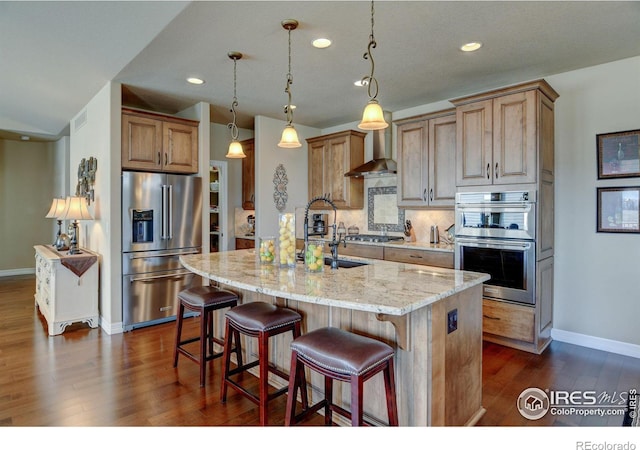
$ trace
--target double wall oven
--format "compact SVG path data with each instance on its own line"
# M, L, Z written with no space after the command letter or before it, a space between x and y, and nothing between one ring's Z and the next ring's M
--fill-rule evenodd
M536 221L536 206L535 191L512 191L510 192L460 192L456 194L455 215L455 265L456 269L488 273L492 278L484 284L484 297L523 304L535 305Z

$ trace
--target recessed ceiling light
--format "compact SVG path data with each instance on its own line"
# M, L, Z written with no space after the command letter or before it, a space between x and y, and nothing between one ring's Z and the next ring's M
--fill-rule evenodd
M319 38L312 41L312 45L316 48L323 49L329 47L332 43L333 42L329 39L325 38Z
M461 46L460 49L465 52L472 52L477 50L482 47L482 43L480 42L470 42Z
M361 80L356 80L354 83L355 86L360 87L368 85L368 82L369 81L360 79Z
M205 81L199 78L195 77L189 77L188 79L187 77L187 82L188 82L195 85L200 85L204 84Z

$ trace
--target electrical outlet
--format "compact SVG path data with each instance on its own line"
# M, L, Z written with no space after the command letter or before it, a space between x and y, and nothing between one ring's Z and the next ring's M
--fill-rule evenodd
M458 319L458 313L457 309L454 309L448 312L447 321L447 334L451 333L457 329Z

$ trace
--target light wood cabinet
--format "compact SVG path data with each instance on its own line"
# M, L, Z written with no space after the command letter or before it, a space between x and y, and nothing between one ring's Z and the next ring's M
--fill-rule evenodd
M454 267L454 252L448 252L414 249L396 248L388 246L384 246L384 260L405 263L432 266L453 269Z
M198 173L198 122L184 119L127 109L123 109L122 120L121 165L124 170L140 170L173 173Z
M249 139L241 142L246 157L242 159L242 208L245 210L255 210L255 162L254 139Z
M420 117L407 119L397 122L398 197L398 206L411 208L440 207L452 208L454 206L456 187L455 181L456 159L456 111L452 109Z
M456 186L475 186L521 184L530 184L539 182L543 168L540 159L548 140L553 141L553 136L548 129L549 121L543 118L542 104L552 105L558 95L543 79L533 82L519 85L468 97L451 100L456 107L457 136L456 143Z
M98 301L99 283L98 277L99 267L99 255L82 248L82 254L74 255L62 255L50 246L36 245L35 250L36 272L36 285L35 300L40 313L46 318L49 336L62 334L66 327L76 322L84 322L93 328L98 327L99 322Z
M345 177L344 174L364 163L364 139L367 134L352 130L349 130L308 139L308 187L309 199L320 196L328 196L339 209L362 209L364 205L364 182L363 178ZM312 205L312 209L323 208L327 206L319 202Z

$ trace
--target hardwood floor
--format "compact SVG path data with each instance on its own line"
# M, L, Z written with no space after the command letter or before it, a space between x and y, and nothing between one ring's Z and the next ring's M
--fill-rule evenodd
M208 381L205 388L200 388L198 366L185 358L180 359L178 368L173 369L174 322L167 323L110 336L100 329L92 329L83 324L74 324L60 336L48 337L46 322L34 305L34 278L30 276L0 278L0 426L34 426L249 426L258 424L257 406L230 389L226 405L219 402L220 358L214 361L207 372ZM539 356L488 343L483 344L483 405L487 411L478 426L620 426L623 417L546 416L536 422L523 418L516 409L516 398L527 387L556 390L592 390L613 393L640 387L640 360L554 341L544 354ZM271 403L269 424L283 425L286 395ZM198 318L185 319L185 331L197 335ZM318 415L306 425L318 425L323 422ZM254 382L255 378L247 375L247 382Z

